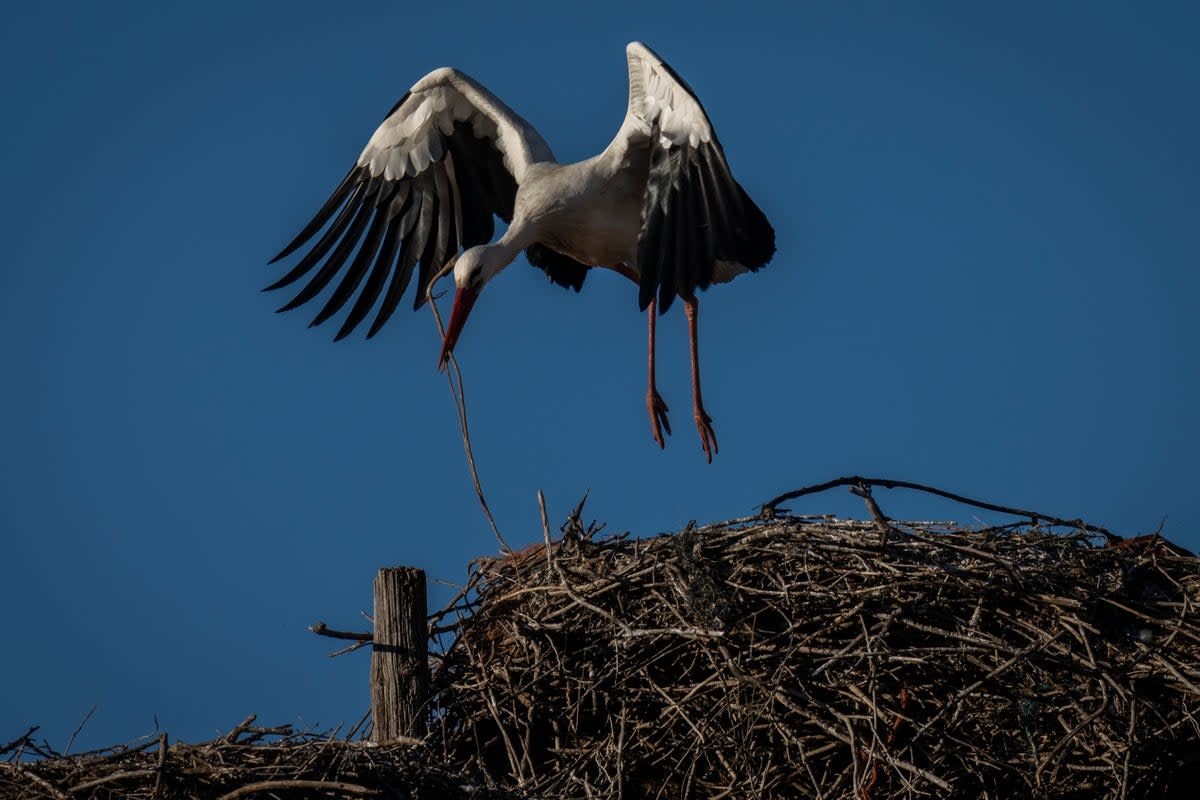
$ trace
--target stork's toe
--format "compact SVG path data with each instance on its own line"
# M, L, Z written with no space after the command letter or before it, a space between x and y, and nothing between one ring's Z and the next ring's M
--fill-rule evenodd
M694 415L701 442L706 455L707 462L711 464L713 455L719 452L716 435L712 425L712 419L703 408L698 406Z
M655 390L651 390L646 397L646 402L651 424L653 437L661 449L665 448L665 440L663 436L664 428L667 435L672 434L668 416L669 409L659 393Z

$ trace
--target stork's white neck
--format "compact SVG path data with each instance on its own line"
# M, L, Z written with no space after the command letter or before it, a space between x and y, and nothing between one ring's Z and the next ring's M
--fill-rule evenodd
M514 224L509 226L501 237L491 244L484 247L483 261L484 283L488 281L510 264L521 254L524 249L533 244L535 240L529 227L524 225Z
M508 227L502 236L489 246L503 254L506 264L516 259L524 249L535 243L536 235L532 226L516 219Z
M459 257L454 267L454 276L456 285L461 288L471 287L480 288L489 282L517 258L523 250L535 241L531 231L520 225L511 225L499 239L492 243L470 248Z

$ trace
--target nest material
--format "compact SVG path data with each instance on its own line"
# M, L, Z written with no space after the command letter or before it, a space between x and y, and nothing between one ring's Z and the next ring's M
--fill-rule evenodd
M621 537L594 542L575 522L562 541L480 565L474 576L475 595L442 613L458 630L434 673L435 730L448 761L483 774L491 783L554 798L1005 798L1160 798L1186 784L1185 765L1200 753L1200 617L1200 561L1156 539L1115 548L1095 546L1086 530L1060 536L1027 524L977 532L929 523L894 523L879 517L872 523L809 517L734 521L640 541Z
M975 531L928 523L894 523L883 516L866 494L874 523L807 516L733 521L640 541L621 536L597 541L572 516L562 541L479 564L464 595L434 619L434 630L457 634L434 662L432 732L425 745L400 742L380 746L245 722L216 741L192 745L158 738L81 756L59 756L27 734L0 748L0 799L116 798L191 799L365 797L500 800L508 798L905 798L1188 798L1200 776L1200 725L1194 715L1200 699L1200 560L1154 536L1099 548L1089 538L1101 529L1084 527L1063 537L1027 524Z
M485 789L438 765L429 752L417 742L399 742L382 745L336 738L328 734L296 733L288 726L273 728L252 727L253 716L225 737L201 744L170 743L165 734L131 745L73 756L55 754L33 740L31 733L7 746L8 761L0 761L0 799L11 800L229 800L240 798L388 798L392 800L518 800L522 795L499 789Z

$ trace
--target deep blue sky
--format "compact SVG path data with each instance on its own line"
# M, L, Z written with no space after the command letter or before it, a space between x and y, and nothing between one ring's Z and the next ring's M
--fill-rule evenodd
M400 312L377 339L330 342L337 325L307 331L311 312L272 314L286 298L258 293L280 271L264 265L327 196L391 104L429 69L448 64L467 70L538 127L563 161L584 158L607 144L625 112L624 43L641 38L661 53L701 95L739 178L777 227L779 253L768 269L702 296L701 339L706 396L722 449L707 467L690 419L684 320L677 307L660 324L660 384L677 430L664 453L652 444L644 406L644 325L632 286L612 274L593 274L581 296L554 287L521 260L487 288L460 345L482 478L504 534L514 546L540 540L535 490L544 489L555 521L590 487L589 515L641 535L743 514L780 491L854 472L920 481L985 499L1088 520L1132 535L1164 526L1180 544L1200 548L1196 486L1200 175L1200 17L1194 4L794 4L550 4L516 13L507 2L467 11L438 3L26 4L8 13L0 37L6 120L0 126L4 256L0 279L0 346L3 350L0 605L7 613L0 670L0 741L36 722L58 747L91 706L99 707L76 747L121 743L160 724L175 736L198 741L256 712L264 722L327 725L356 720L366 708L367 654L326 660L331 644L305 632L314 621L361 629L375 569L396 563L424 567L433 579L461 581L469 560L497 550L472 494L429 312ZM885 492L880 503L891 515L980 520L971 510ZM803 511L862 514L859 502L840 494L805 501Z

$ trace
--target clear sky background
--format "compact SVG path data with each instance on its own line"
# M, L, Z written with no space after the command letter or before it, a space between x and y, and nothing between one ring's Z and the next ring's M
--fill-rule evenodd
M632 286L613 274L593 274L580 296L555 287L522 259L488 287L460 343L480 472L502 531L513 546L541 540L535 492L542 488L557 522L590 487L588 515L640 536L742 514L787 489L855 472L904 479L1138 534L1157 528L1189 548L1200 548L1197 483L1200 250L1200 13L1194 3L679 3L608 2L580 4L312 3L34 3L8 11L0 35L3 266L0 270L0 542L0 741L34 724L59 748L93 705L99 707L75 748L121 743L160 726L178 738L203 740L256 712L264 723L328 726L357 720L368 706L366 651L329 661L333 644L305 631L315 621L362 630L377 567L419 565L435 580L461 582L470 559L497 552L472 492L430 313L400 310L378 338L330 342L337 323L305 329L317 307L276 316L288 296L258 292L282 271L264 265L324 200L395 100L429 69L452 64L474 75L538 128L565 162L602 150L619 126L626 104L625 42L644 39L683 75L703 99L739 179L776 225L779 251L769 268L701 296L701 346L706 398L722 451L708 467L691 423L684 321L678 305L660 323L660 384L677 431L663 453L652 442L644 405L645 327ZM973 522L992 518L952 505L885 491L878 499L888 514ZM808 499L794 510L862 515L861 502L842 493ZM452 590L436 583L431 604L445 602Z

